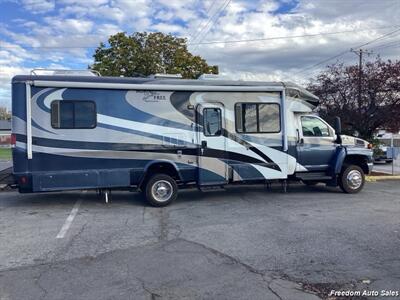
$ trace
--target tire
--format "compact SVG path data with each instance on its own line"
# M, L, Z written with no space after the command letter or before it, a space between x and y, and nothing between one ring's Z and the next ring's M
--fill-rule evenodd
M150 205L157 207L167 206L168 205L177 198L178 187L176 182L173 178L168 175L164 174L155 174L149 178L146 183L144 192L146 199Z
M363 187L365 183L365 175L363 171L359 166L353 165L348 165L350 166L345 166L343 170L340 175L339 181L339 185L343 192L352 194L357 193L362 190Z

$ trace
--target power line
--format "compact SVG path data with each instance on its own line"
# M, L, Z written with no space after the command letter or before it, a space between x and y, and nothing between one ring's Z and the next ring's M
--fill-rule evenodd
M213 0L213 2L211 4L208 8L205 14L207 17L208 15L207 19L203 20L202 21L199 26L200 27L193 29L195 30L192 30L190 34L187 34L190 36L190 40L192 40L197 31L198 28L201 28L206 21L209 20L210 17L208 16L211 11L211 10L216 2L216 0Z
M213 15L208 17L206 23L205 22L204 26L199 26L202 28L199 28L200 30L196 32L194 36L194 37L190 40L195 41L203 31L208 25L214 17L218 14L220 10L228 0L224 0L223 4L219 7ZM204 22L203 21L201 25L203 25Z
M214 18L220 14L223 10L224 8L225 10L225 5L230 3L231 1L232 0L227 0L223 2L223 3L212 16L205 25L198 33L193 39L194 42L203 32L208 26Z
M328 35L333 35L345 33L358 32L374 30L398 27L398 25L396 26L389 26L373 28L363 29L358 29L342 31L330 32L326 32L311 34L296 35L288 36L281 36L265 38L249 39L236 40L220 41L198 42L200 43L188 43L188 45L197 45L218 44L239 43L247 42L251 42L266 41L271 40L290 39L295 38L312 37Z
M394 44L383 47L380 47L374 50L381 49L379 50L390 48L395 48L400 47L400 41L399 41L395 43Z
M377 50L378 49L383 49L391 47L392 45L396 45L400 43L400 40L396 40L398 41L392 41L388 43L384 43L373 47L369 49Z
M355 48L352 49L357 49L365 46L375 42L379 40L384 39L391 35L395 34L396 32L400 32L400 29L397 29L393 31L383 35L366 43L363 44Z
M292 74L295 75L296 75L303 72L308 70L313 69L318 66L331 60L342 56L350 52L350 50L347 50L343 51L338 54L323 60L317 63L307 67L303 68L300 70ZM380 36L379 37L372 40L363 44L352 48L354 50L356 50L360 48L375 42L379 40L383 39L395 33L400 31L400 29L399 28L395 30Z
M234 40L222 41L215 41L196 43L188 43L188 45L195 45L218 44L222 43L227 44L232 43L253 42L275 40L279 40L299 38L306 38L311 37L332 35L348 33L375 30L397 27L399 27L399 25L395 26L389 26L372 28L364 29L359 29L342 31L330 32L324 32L312 34L308 34L287 36L281 36L265 38L253 39ZM99 46L18 46L2 46L0 41L0 49L17 49L21 48L32 49L85 49L96 48ZM326 59L330 60L337 57L336 56ZM363 46L359 46L354 48L355 50ZM347 50L341 53L346 53L350 50ZM382 46L387 44L379 45L377 46ZM394 30L399 32L400 30ZM380 40L383 36L379 38Z
M220 17L223 11L228 7L232 0L229 0L226 4L221 10L210 26L208 28L200 40L199 43L201 43L207 35L214 24L216 24L216 23Z
M315 64L308 67L302 69L297 72L294 73L294 75L297 75L299 73L303 73L301 72L306 71L312 69L313 69L318 66L329 61L342 56L345 54L349 53L349 50L344 50L346 51L341 52L338 54L334 56L328 58Z
M389 43L391 39L392 40L397 39L399 34L400 34L400 32L396 32L398 33L393 34L390 36L385 38L385 39L382 44L380 44L373 46L374 48L378 46L378 47L382 45L386 45L388 41Z

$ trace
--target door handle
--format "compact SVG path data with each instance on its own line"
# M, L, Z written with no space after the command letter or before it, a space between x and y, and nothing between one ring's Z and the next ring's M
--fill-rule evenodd
M202 141L201 144L201 148L204 148L202 149L207 148L207 141Z
M299 129L296 129L297 141L298 144L300 144L304 143L304 139L300 137L300 134Z

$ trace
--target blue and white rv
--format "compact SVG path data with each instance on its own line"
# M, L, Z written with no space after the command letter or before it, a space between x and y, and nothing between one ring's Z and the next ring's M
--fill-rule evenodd
M341 135L339 122L334 128L312 112L320 100L308 91L292 83L276 82L254 82L219 80L203 77L194 81L170 77L135 78L84 76L76 73L72 74L39 75L33 74L15 76L12 80L12 108L13 174L15 182L21 193L56 191L78 189L94 189L100 191L119 189L139 190L143 192L150 204L157 206L167 205L176 198L178 189L190 186L222 186L232 183L243 183L298 180L310 185L324 183L330 186L339 186L345 193L355 193L361 190L365 181L365 175L372 171L372 152L363 140Z

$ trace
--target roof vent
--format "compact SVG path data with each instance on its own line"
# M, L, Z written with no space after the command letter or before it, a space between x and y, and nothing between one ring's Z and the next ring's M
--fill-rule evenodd
M52 75L73 76L100 76L100 74L98 71L87 69L80 70L60 69L53 69L37 68L30 71L31 75Z
M203 74L197 79L202 80L232 80L232 78L228 76L224 75L216 74Z
M180 74L170 74L156 73L156 74L148 76L149 78L158 79L182 79L182 75Z

